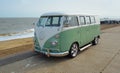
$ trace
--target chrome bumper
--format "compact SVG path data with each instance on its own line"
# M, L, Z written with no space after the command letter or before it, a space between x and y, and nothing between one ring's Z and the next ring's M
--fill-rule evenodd
M69 53L67 50L66 52L56 53L51 53L49 52L50 53L46 52L45 53L48 57L51 56L59 57L68 55Z
M56 57L60 57L65 56L69 54L69 51L62 52L58 53L50 53L49 50L46 52L35 50L37 52L43 53L44 54L48 56L48 57L52 56Z

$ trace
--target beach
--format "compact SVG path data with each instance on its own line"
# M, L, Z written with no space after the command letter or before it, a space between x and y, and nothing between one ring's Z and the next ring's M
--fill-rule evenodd
M33 44L32 40L33 41L32 37L34 36L34 27L33 23L36 23L38 20L38 18L0 18L0 57L5 56L16 53L32 49L33 48Z

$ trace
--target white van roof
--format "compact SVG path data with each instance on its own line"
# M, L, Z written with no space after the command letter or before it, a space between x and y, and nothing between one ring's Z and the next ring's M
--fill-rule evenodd
M48 12L50 13L45 13L41 15L44 16L54 16L67 15L78 15L91 16L97 16L95 15L88 15L76 13L71 13L59 12Z

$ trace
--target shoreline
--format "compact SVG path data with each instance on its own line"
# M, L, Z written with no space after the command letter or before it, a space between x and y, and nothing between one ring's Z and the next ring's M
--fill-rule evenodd
M0 41L7 41L16 39L20 39L32 37L34 36L34 29L32 28L33 29L28 29L22 32L12 33L4 34L0 34Z

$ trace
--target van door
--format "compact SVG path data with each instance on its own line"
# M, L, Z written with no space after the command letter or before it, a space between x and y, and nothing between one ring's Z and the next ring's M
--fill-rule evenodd
M86 44L90 42L91 41L91 37L93 32L90 30L92 30L91 27L91 21L90 16L86 16L85 18L86 22Z
M79 38L80 42L80 46L84 46L87 42L87 27L85 19L85 16L79 16L80 27L79 30L79 36L80 40Z
M62 51L66 51L67 49L67 52L70 48L70 47L74 42L79 41L79 30L78 26L79 28L78 24L79 25L78 21L78 17L76 16L71 16L73 15L69 16L65 16L64 19L63 23L64 22L63 24L63 28L61 34L61 38L60 42L61 40L61 45Z

